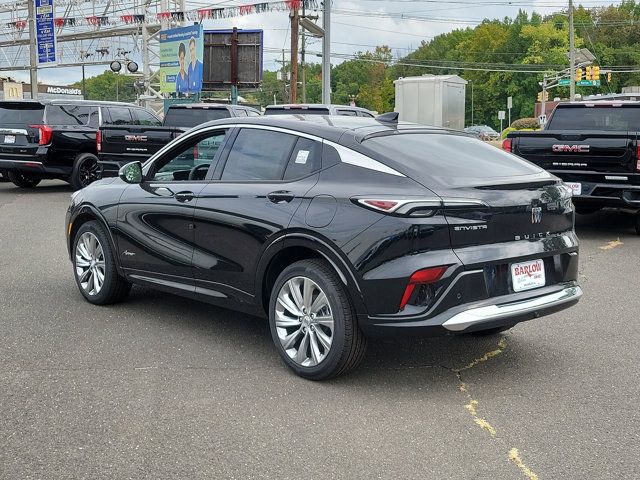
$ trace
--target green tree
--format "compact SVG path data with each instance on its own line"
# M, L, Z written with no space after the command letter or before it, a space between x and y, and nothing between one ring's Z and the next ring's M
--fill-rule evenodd
M134 88L135 77L114 73L110 69L101 74L93 77L87 78L85 82L86 88L86 98L93 100L106 100L110 101L117 100L125 102L133 102L138 97ZM82 88L82 81L74 83L73 87Z

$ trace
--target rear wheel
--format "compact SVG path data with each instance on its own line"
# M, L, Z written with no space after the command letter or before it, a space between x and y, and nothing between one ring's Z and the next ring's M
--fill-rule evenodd
M41 179L32 175L13 171L9 171L8 176L11 182L17 186L23 188L34 188L40 183Z
M358 326L352 303L345 288L331 267L324 261L314 259L296 262L285 269L276 280L272 290L269 310L270 326L273 340L280 355L286 364L299 376L313 380L322 380L341 375L356 368L364 356L366 349L366 341Z
M95 155L88 153L82 153L77 156L74 164L74 168L69 181L73 188L77 190L82 189L100 178L100 167L98 163L98 159Z
M73 264L76 282L80 291L88 302L98 305L104 305L118 302L124 299L129 293L132 285L118 274L112 249L103 226L97 222L91 221L80 226L74 240L73 249Z

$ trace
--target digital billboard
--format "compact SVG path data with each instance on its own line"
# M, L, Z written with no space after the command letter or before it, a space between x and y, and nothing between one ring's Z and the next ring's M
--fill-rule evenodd
M202 24L160 31L160 90L164 93L193 94L202 91L203 68L204 36Z

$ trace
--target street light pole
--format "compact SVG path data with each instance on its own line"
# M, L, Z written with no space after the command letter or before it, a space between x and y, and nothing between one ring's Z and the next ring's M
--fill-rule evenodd
M31 95L31 99L36 99L38 95L37 64L38 57L37 52L36 26L35 5L34 0L28 0L28 15L30 42L29 46L30 52L30 73Z
M323 27L324 33L323 40L322 63L322 102L329 105L331 102L331 90L330 79L331 75L330 68L331 70L330 55L330 20L331 0L324 0L323 5Z
M471 124L473 127L474 123L474 86L473 81L470 81L471 85Z
M574 40L574 23L573 0L569 0L569 42L570 70L570 102L573 102L575 99L575 80L576 74Z

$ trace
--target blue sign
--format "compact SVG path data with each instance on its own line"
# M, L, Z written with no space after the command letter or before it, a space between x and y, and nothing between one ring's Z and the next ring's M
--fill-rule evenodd
M56 41L54 25L54 13L53 0L30 0L35 2L36 28L36 32L38 59L38 64L47 63L52 63L56 61Z

